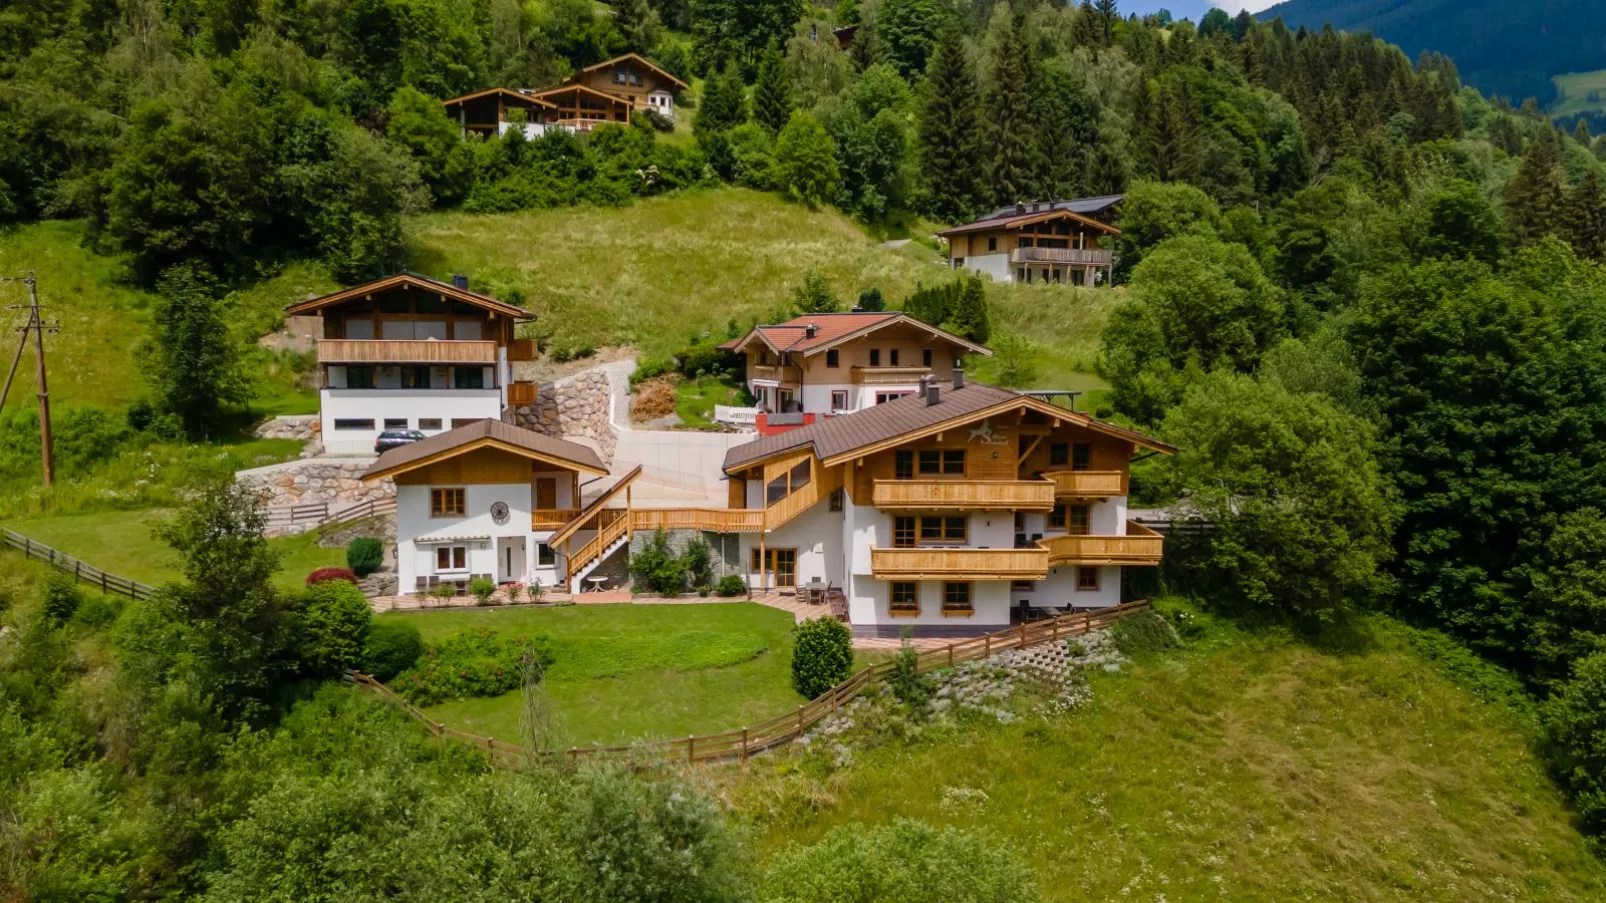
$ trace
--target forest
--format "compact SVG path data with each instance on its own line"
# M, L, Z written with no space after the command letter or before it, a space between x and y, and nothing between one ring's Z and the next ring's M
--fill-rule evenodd
M650 195L731 183L842 211L887 234L958 222L1017 200L1123 193L1116 307L1101 337L1099 415L1155 433L1182 450L1134 469L1134 500L1168 504L1212 527L1172 555L1160 581L1233 617L1324 636L1369 611L1444 630L1521 681L1541 753L1587 834L1606 834L1606 209L1606 142L1463 85L1451 58L1407 55L1378 39L1217 14L1194 23L1122 16L1115 0L1079 3L916 0L619 0L603 13L589 0L16 0L0 11L0 223L82 220L92 249L129 260L131 279L161 295L163 336L200 336L231 315L221 300L297 263L314 262L345 283L401 267L413 213L626 205ZM35 899L413 897L683 900L741 898L746 852L713 804L688 788L620 772L503 774L462 751L436 747L393 714L342 693L331 678L361 658L362 619L328 593L284 594L248 504L210 486L166 530L187 571L154 602L117 607L11 576L0 588L7 630L0 657L0 894ZM464 139L438 101L490 85L533 87L632 49L692 82L673 132L646 118L582 135ZM219 398L195 398L193 373L237 365L206 353L166 360L125 423L88 417L81 453L115 430L206 436ZM803 854L764 880L800 888L831 864ZM6 456L24 460L33 423L0 433ZM978 853L977 880L1014 881ZM952 839L920 839L934 861ZM832 32L855 28L845 50Z

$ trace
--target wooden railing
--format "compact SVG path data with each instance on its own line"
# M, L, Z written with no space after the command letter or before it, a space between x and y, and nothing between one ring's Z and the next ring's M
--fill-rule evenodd
M531 512L531 528L534 532L555 530L565 525L579 515L580 509L538 509Z
M529 406L537 403L539 386L536 382L522 381L516 381L508 384L508 405L515 407Z
M1112 263L1112 254L1111 250L1087 249L1068 249L1029 247L1012 250L1010 257L1012 263L1043 263L1073 265L1108 266Z
M1158 565L1162 557L1164 537L1136 521L1127 521L1126 536L1077 535L1048 537L1038 542L1047 553L1051 565Z
M851 368L851 378L853 383L861 385L907 385L918 384L921 378L931 372L930 368L922 367L860 367L856 366Z
M723 533L746 532L761 532L764 528L764 511L759 509L671 508L632 508L631 513L633 531L647 531L659 529L674 530L697 530Z
M318 358L322 363L439 363L494 364L497 359L497 344L491 341L437 340L369 340L325 339L318 342Z
M610 509L600 510L597 515L597 534L570 557L567 567L567 573L571 579L595 559L606 551L610 545L626 534L629 524L625 509Z
M534 361L539 358L539 350L538 341L531 339L515 339L508 346L508 361L523 362Z
M898 666L891 660L870 665L806 704L755 725L721 733L625 746L576 747L542 754L514 744L462 732L437 722L370 676L350 672L346 679L395 703L437 736L449 738L486 752L493 765L517 767L540 759L573 767L583 761L614 758L647 758L691 762L737 759L744 762L749 756L794 740L818 722L830 716L867 689L886 679ZM915 672L925 673L1015 649L1029 648L1074 637L1111 625L1121 618L1150 608L1146 599L1120 605L1032 622L917 653Z
M71 575L79 582L98 588L103 594L117 594L136 600L147 599L156 592L156 588L120 576L111 574L55 549L32 540L26 536L6 529L0 532L0 547L9 547L22 552L27 558L44 562L58 570Z
M913 580L936 579L959 580L995 580L1006 579L1037 580L1046 578L1051 556L1046 548L1017 549L931 548L872 548L871 553L871 571L874 578L886 580Z
M1041 476L1055 485L1055 496L1076 498L1122 496L1128 494L1127 472L1121 471L1103 471L1082 470L1046 472Z
M754 365L751 369L751 378L771 380L788 383L795 383L801 381L801 369L794 365Z
M990 482L955 480L876 480L872 492L872 504L879 508L903 509L972 510L1003 509L1048 511L1054 507L1055 484L1045 480Z

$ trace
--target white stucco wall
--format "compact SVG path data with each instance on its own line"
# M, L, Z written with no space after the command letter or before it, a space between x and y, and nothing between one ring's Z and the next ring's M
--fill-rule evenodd
M497 538L516 537L524 540L526 562L533 562L535 534L530 532L532 489L529 483L471 485L465 486L465 517L438 518L430 517L430 485L401 485L397 487L397 563L400 592L413 593L419 576L441 576L464 580L475 574L488 574L499 580L503 575L497 556ZM465 570L436 571L436 550L440 545L463 545L467 547L468 566ZM507 503L509 516L505 524L496 524L489 509L498 501Z
M985 274L1000 282L1014 282L1014 270L1009 261L1009 253L992 253L965 258L963 268L974 270Z
M841 525L842 513L830 512L830 499L826 498L764 537L765 549L793 548L797 550L797 583L801 584L813 580L822 580L840 588L844 582L844 561ZM755 533L742 533L741 538L742 567L745 572L750 568L753 550L760 546L759 536ZM748 574L749 585L756 589L759 585L759 575L755 572ZM749 492L753 492L755 480L749 483ZM773 572L770 577L773 589L774 579Z
M419 421L428 417L441 420L441 430L451 429L452 419L498 419L501 414L501 389L357 389L327 388L321 391L321 429L326 452L330 454L373 454L375 441L387 419L406 420L408 429L419 429ZM344 430L335 428L335 420L364 419L373 421L373 429ZM423 430L429 435L438 430Z

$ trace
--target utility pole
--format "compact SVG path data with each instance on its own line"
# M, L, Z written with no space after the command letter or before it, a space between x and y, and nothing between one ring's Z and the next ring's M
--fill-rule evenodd
M54 325L47 325L42 317L35 275L31 272L19 279L0 277L0 282L21 281L29 288L29 304L25 306L9 305L8 310L27 309L28 321L19 330L19 342L4 385L0 390L0 407L4 404L31 332L34 338L43 478L43 486L50 487L54 481L53 450L46 365L42 335L47 330L55 334L59 329Z

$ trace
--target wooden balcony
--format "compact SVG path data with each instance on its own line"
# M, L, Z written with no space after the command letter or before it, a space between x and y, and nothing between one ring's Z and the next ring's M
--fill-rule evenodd
M1071 266L1089 266L1106 267L1112 264L1113 259L1111 250L1087 249L1070 249L1029 247L1014 249L1009 256L1012 264L1045 264Z
M1047 554L1049 563L1055 565L1107 566L1111 565L1144 566L1158 565L1162 557L1163 537L1152 530L1133 521L1127 521L1125 536L1054 536L1041 540L1039 544Z
M786 384L798 384L801 380L801 369L794 365L752 365L750 369L749 380L768 380Z
M1054 496L1062 498L1087 498L1124 496L1128 494L1128 477L1125 471L1103 471L1082 470L1046 472L1040 476L1054 485Z
M1038 580L1047 577L1050 554L1045 547L1020 549L920 548L876 548L871 550L871 569L874 577L886 580Z
M851 378L853 383L859 385L917 385L921 378L931 372L930 368L922 367L860 367L856 366L851 368Z
M538 384L530 381L516 381L507 385L508 391L507 403L511 406L520 407L534 405L538 399Z
M414 340L371 340L325 339L318 342L318 355L321 363L389 364L494 364L497 360L497 344L493 341Z
M532 511L532 532L550 531L558 529L579 515L579 509L540 509Z
M724 533L749 532L761 532L764 528L764 511L759 509L671 508L633 508L631 512L633 531L649 531L658 529L675 530L697 530Z
M989 482L954 480L876 480L872 494L872 503L878 508L900 510L1052 510L1055 498L1055 484L1047 480Z
M516 339L508 345L508 360L514 362L523 362L534 361L539 358L539 349L537 340L527 339Z

